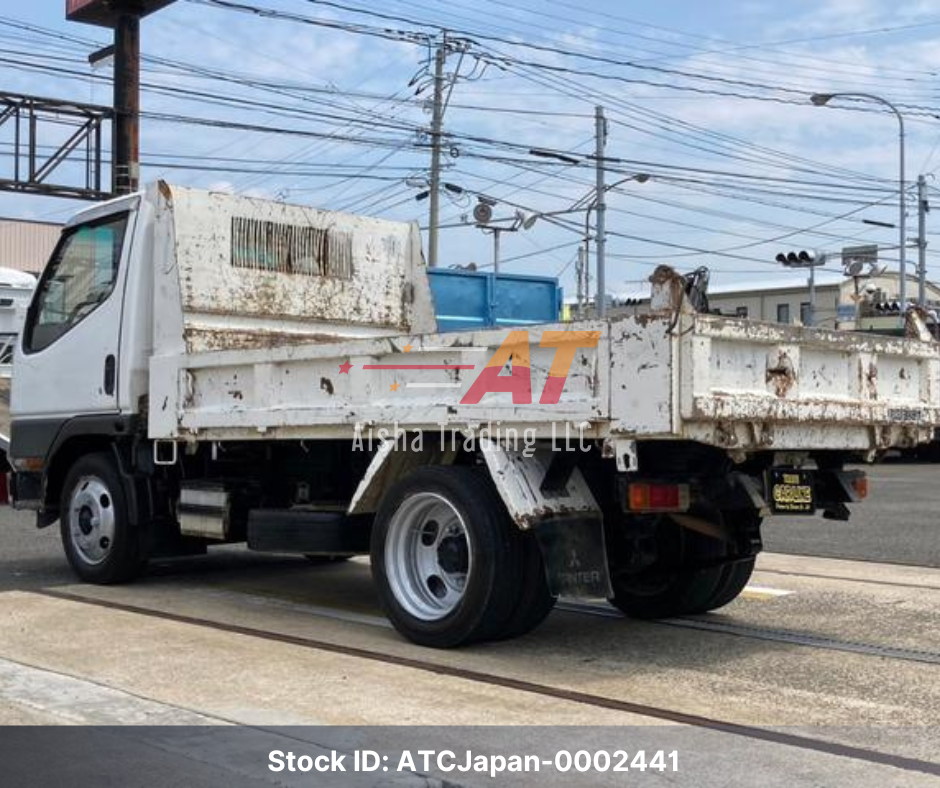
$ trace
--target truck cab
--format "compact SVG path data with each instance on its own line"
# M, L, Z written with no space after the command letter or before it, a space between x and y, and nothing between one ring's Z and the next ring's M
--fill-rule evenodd
M141 399L146 395L146 361L151 341L147 270L132 261L146 259L151 240L146 232L136 233L138 225L146 224L138 194L102 203L77 215L66 226L37 285L14 355L15 373L11 389L11 462L15 471L15 505L39 511L41 522L57 518L57 511L47 512L45 507L48 477L59 478L70 457L94 444L105 447L115 438L133 434Z

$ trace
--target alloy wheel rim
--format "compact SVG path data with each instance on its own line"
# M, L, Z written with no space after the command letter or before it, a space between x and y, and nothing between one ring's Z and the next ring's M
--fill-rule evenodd
M420 620L433 621L443 619L459 606L465 594L472 567L470 536L463 517L450 501L435 493L423 492L411 495L402 501L389 522L385 551L386 573L392 593L406 611Z
M109 489L101 479L95 476L85 476L80 478L70 498L69 505L69 531L72 544L76 551L84 562L90 565L98 565L105 561L113 548L115 527L114 501Z

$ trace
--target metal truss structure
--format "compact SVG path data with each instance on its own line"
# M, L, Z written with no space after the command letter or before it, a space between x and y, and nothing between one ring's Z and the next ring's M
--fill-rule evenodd
M9 141L9 130L12 125L12 141L3 146L12 148L12 166L0 172L0 190L80 199L99 200L112 196L110 189L102 189L102 125L114 117L114 111L109 107L0 91L0 133ZM67 178L52 178L62 173L61 164L74 162L83 164L84 178L79 175L73 183ZM57 140L50 144L40 144L40 138Z

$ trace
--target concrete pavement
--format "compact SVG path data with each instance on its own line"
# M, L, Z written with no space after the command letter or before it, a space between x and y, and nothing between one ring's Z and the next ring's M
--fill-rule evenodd
M429 652L403 641L380 616L365 560L316 568L295 557L258 556L237 548L219 549L208 557L157 564L135 585L107 588L78 585L66 567L55 530L36 532L25 515L6 512L0 525L0 724L71 724L428 725L449 731L453 725L599 725L668 738L678 728L690 753L743 749L740 765L760 749L762 761L733 780L700 784L745 784L759 767L762 784L775 785L781 775L801 771L824 785L927 785L924 775L776 745L749 743L636 714L434 672L434 664L743 724L786 730L930 762L940 750L940 666L923 663L558 610L536 633L512 642L486 644L454 652ZM754 590L709 619L892 648L940 652L940 570L769 553L760 557ZM929 556L930 466L914 467L921 480L908 485L912 471L876 471L874 492L895 490L922 524L918 554ZM240 627L429 663L432 669L420 669L198 625L198 621ZM832 540L833 549L851 555L859 540ZM138 606L142 612L108 609L97 602ZM163 613L193 618L197 624L159 618ZM49 597L48 591L75 595L69 599ZM826 528L849 529L852 525L823 523Z

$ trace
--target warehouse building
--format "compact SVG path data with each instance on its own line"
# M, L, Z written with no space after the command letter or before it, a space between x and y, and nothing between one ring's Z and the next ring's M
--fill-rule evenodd
M887 271L876 276L847 277L836 274L823 273L816 276L815 326L848 330L880 330L897 326L899 274ZM784 324L809 324L811 298L808 279L791 277L786 279L770 279L757 282L713 284L708 287L709 310L716 313ZM613 297L609 314L642 314L649 310L649 289L642 291L622 293ZM928 282L926 295L929 309L940 310L940 287ZM915 277L907 276L907 296L909 301L917 300L918 284Z
M62 224L31 220L0 218L0 267L27 272L37 275L42 271L57 242L62 229Z

